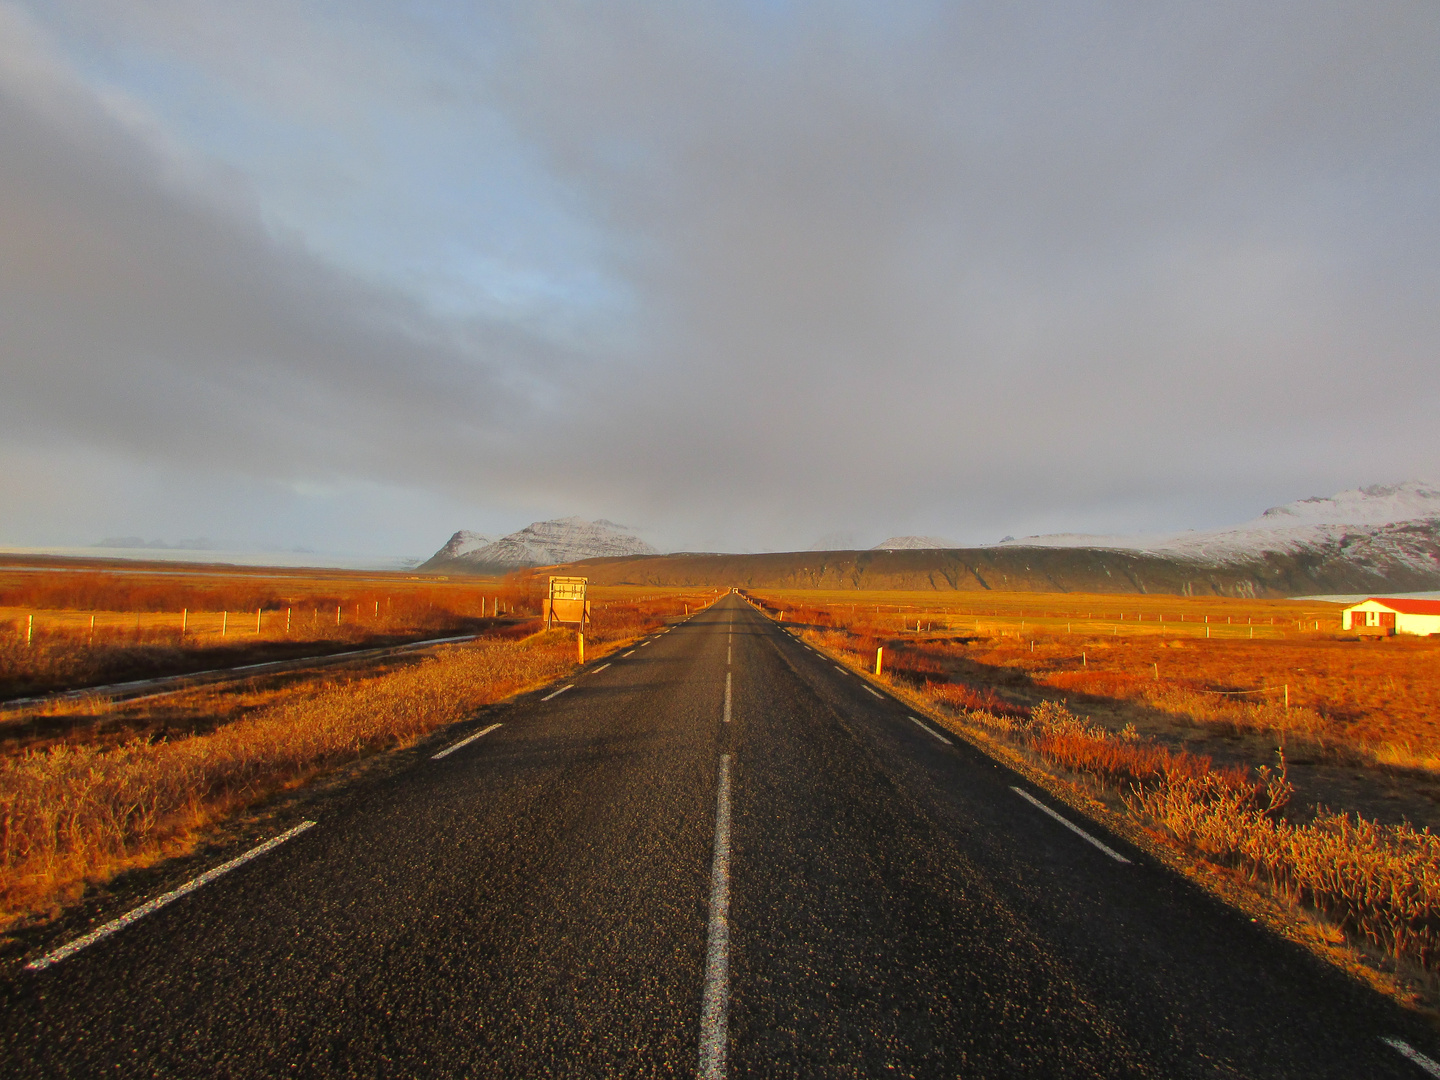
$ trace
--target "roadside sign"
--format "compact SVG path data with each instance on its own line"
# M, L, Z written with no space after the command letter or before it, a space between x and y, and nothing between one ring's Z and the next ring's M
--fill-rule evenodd
M548 630L552 623L577 623L583 630L585 623L589 621L590 607L586 595L587 577L565 577L551 576L549 580L549 593L544 605L543 615Z

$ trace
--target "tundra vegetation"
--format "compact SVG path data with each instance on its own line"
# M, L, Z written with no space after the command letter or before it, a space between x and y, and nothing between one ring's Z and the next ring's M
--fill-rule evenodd
M502 582L457 582L416 576L321 572L126 571L107 568L79 571L0 567L0 699L55 690L302 656L309 656L489 629L498 617L538 613L544 580L533 575Z
M119 873L195 850L229 817L334 770L387 750L405 747L441 727L472 717L477 709L562 677L577 667L574 629L546 632L536 616L543 579L435 584L372 580L362 590L354 581L328 582L323 599L354 605L373 617L390 620L349 637L299 638L301 643L387 641L446 629L476 632L473 641L321 672L287 672L134 701L109 701L96 695L0 711L0 932L44 920ZM43 607L48 643L24 646L25 623L12 619L7 655L12 686L52 683L58 671L152 670L164 664L126 659L127 651L152 649L144 624L89 641L87 617L79 630L64 625L87 601L126 624L134 614L206 605L180 581L126 593L127 582L107 582L88 597L67 581L34 583L20 600L69 603L69 608ZM713 598L713 593L599 589L586 642L587 658L604 655ZM289 580L225 583L215 574L202 585L225 603L265 597L321 600ZM207 650L211 667L222 658L217 645L176 641L171 648ZM127 597L138 609L118 612L115 605ZM103 663L86 659L86 650L104 651ZM223 657L233 662L253 659L243 652Z
M1322 939L1349 945L1360 964L1383 967L1433 994L1440 961L1440 839L1431 830L1440 817L1440 642L1414 638L1365 639L1340 631L1339 605L1210 598L1008 594L940 600L933 594L872 594L767 591L754 597L767 611L855 669L873 673L877 648L885 649L881 680L925 706L948 727L1044 771L1103 812L1119 814L1208 873L1261 892L1300 915Z

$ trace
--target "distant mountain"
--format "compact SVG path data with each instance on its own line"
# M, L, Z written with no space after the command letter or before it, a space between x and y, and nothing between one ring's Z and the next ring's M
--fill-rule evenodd
M453 534L449 541L431 558L436 559L456 559L482 548L494 542L494 538L466 530L459 530Z
M1440 485L1413 481L1394 485L1365 487L1326 498L1310 498L1272 508L1254 520L1230 529L1134 537L1069 534L1029 537L978 548L901 547L896 537L869 551L792 552L751 555L677 555L609 560L587 564L586 573L596 582L656 585L705 585L785 588L1140 593L1260 597L1403 592L1440 589Z
M1346 491L1330 497L1313 497L1270 508L1253 520L1228 529L1134 536L1059 534L1034 536L1003 542L1002 547L1032 548L1045 547L1130 550L1157 555L1176 556L1205 565L1224 566L1248 562L1260 557L1298 557L1323 563L1352 562L1372 573L1440 573L1440 486L1421 480L1391 485L1374 485Z
M869 550L899 550L944 549L953 548L958 545L943 538L931 536L898 536L889 538L875 546Z
M218 549L218 545L207 538L182 539L173 544L157 539L147 541L137 536L107 537L92 546L99 548L128 549L199 551L210 551Z
M550 565L606 556L654 555L657 550L623 526L603 519L588 522L576 516L535 523L497 540L489 541L477 535L460 532L420 568L425 569L480 573L500 573L526 567Z

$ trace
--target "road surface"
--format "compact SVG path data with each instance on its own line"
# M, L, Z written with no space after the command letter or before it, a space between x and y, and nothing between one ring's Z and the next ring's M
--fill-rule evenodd
M362 785L290 838L111 934L35 970L12 963L0 986L0 1072L9 1077L897 1076L1425 1077L1386 1037L1435 1057L1437 1038L1398 1008L1231 910L957 740L949 740L729 596L680 625L561 683L438 735L408 767ZM72 928L22 958L37 963L78 935Z

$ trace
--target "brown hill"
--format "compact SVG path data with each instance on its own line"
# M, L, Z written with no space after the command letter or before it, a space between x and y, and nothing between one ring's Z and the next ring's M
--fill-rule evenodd
M1107 548L1032 548L1008 545L998 548L726 554L679 554L588 559L565 566L563 572L587 575L593 583L662 586L969 591L993 590L1277 597L1331 593L1378 593L1440 589L1440 571L1398 561L1381 563L1348 558L1343 548L1297 552L1266 552L1249 559L1218 566L1169 555Z

